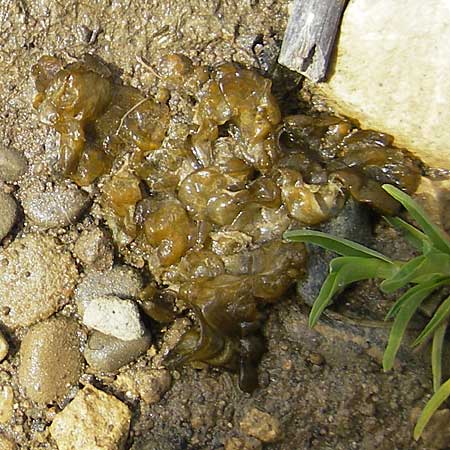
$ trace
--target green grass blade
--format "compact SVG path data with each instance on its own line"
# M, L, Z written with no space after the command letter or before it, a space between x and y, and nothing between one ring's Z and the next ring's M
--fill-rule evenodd
M432 351L432 362L433 384L433 388L436 393L441 384L442 376L442 353L444 340L448 322L446 321L438 326L435 331L433 336Z
M392 261L387 257L376 251L359 244L346 239L333 236L319 231L311 230L292 230L284 233L283 237L288 240L298 242L308 242L316 245L344 256L352 256L370 258L376 258L391 263Z
M392 185L385 184L381 187L404 206L419 225L424 233L427 235L435 247L443 252L450 253L450 241L444 232L440 228L433 224L431 220L417 202L416 202L408 195Z
M415 295L419 292L425 292L427 298L434 290L446 283L442 276L437 275L428 281L416 286L412 287L401 296L397 300L386 315L385 320L390 319L397 315L402 306L408 301L409 301L410 297Z
M445 382L431 398L427 403L422 412L416 424L414 431L414 439L417 440L419 439L425 427L434 413L450 395L450 379Z
M393 366L396 355L409 322L421 303L429 294L429 289L420 289L408 296L410 297L402 305L396 316L389 335L388 344L383 356L383 369L386 371L390 370Z
M337 257L330 263L331 271L321 288L318 298L314 302L309 318L309 324L312 328L317 322L324 309L328 306L333 296L348 285L357 281L374 278L378 278L382 274L386 273L390 268L391 264L385 262L377 259L354 257Z
M413 344L414 345L419 345L423 342L449 317L450 313L450 295L439 307L431 319L419 335Z
M388 224L402 232L405 238L412 246L421 251L425 248L429 248L431 245L429 238L421 231L407 222L400 218L396 217L383 216L384 219Z
M335 288L337 273L335 272L329 274L322 286L318 296L313 305L309 317L309 326L314 327L323 311L327 307L331 300L335 292Z
M385 280L380 284L380 288L383 292L387 293L391 293L403 287L409 283L416 275L424 264L427 258L421 255L404 264L393 276Z

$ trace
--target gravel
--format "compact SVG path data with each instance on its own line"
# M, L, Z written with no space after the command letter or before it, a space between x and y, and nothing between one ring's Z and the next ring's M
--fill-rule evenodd
M43 229L48 229L68 226L77 222L90 203L89 195L84 191L72 185L58 185L48 190L43 190L39 187L29 190L23 198L22 203L26 217L34 224Z
M44 404L63 399L69 392L72 386L76 384L82 372L82 358L80 350L79 327L75 321L71 319L60 317L44 321L30 328L23 340L19 351L20 355L19 381L27 396L35 402Z
M122 449L128 434L132 414L126 405L113 396L88 385L77 394L72 402L61 412L57 414L50 428L51 435L55 441L59 450L118 450Z
M91 369L100 372L114 372L126 365L132 362L147 351L151 344L151 335L147 332L138 339L126 341L102 333L95 330L90 336L84 350L84 356Z
M107 232L100 228L95 228L84 233L80 236L75 245L74 252L75 255L85 267L100 271L105 271L111 269L113 265L114 253L114 247L110 236Z
M18 181L23 174L27 171L28 164L26 158L19 152L13 148L2 145L0 145L0 180L7 182L14 182Z
M271 415L256 408L253 408L246 413L240 423L240 427L243 432L248 435L256 438L265 443L269 443L279 441L282 435L280 423L278 419Z
M4 239L8 235L15 223L17 218L17 204L13 197L9 194L1 192L0 193L0 241Z
M8 248L0 252L0 319L4 325L13 328L24 327L49 317L67 302L73 291L78 277L78 272L74 261L70 254L51 237L38 234L29 234L24 237L16 239Z
M85 308L93 298L101 297L107 295L112 295L124 299L133 299L137 298L143 286L142 279L138 272L130 267L123 265L118 265L109 270L104 272L100 272L93 270L88 271L85 277L77 287L74 296L78 309L80 315L83 315Z
M125 300L115 296L102 296L93 298L85 308L82 319L83 324L90 328L111 336L127 341L135 340L141 338L145 332L144 324L141 322L139 310L136 303L130 300Z

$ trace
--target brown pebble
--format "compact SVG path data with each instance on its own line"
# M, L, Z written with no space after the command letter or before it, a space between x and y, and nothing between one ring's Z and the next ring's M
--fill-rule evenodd
M279 420L271 415L256 408L253 408L246 413L240 423L241 430L246 434L254 437L265 443L277 442L281 437L282 434Z

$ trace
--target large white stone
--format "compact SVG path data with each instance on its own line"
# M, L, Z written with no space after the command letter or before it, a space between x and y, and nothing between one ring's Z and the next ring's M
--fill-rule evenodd
M318 89L339 112L359 120L363 128L371 128L392 134L397 145L406 147L431 165L450 168L450 2L446 0L350 0L343 18L337 49L336 65L327 83L318 84Z

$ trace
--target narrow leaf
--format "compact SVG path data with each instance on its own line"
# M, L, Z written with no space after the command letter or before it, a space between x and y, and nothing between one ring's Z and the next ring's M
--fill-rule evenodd
M332 297L348 285L357 281L379 277L381 273L386 273L386 267L391 266L388 263L375 259L355 257L340 257L333 260L330 264L332 270L322 286L318 296L313 305L309 318L309 324L312 328L316 324L321 314L331 301Z
M438 390L441 384L442 374L442 352L443 346L447 325L447 320L436 329L433 336L432 353L432 363L433 383L433 387L435 393Z
M405 302L409 301L410 297L415 295L419 292L423 292L428 297L432 292L445 283L447 279L446 279L441 276L437 275L428 281L421 284L415 286L411 288L407 291L399 298L391 308L387 314L385 320L391 319L392 317L396 316L401 308Z
M426 260L425 256L421 255L411 260L406 263L391 277L385 280L380 284L380 288L383 292L387 293L391 293L403 287L410 282L415 277L417 273L424 264Z
M392 185L385 184L381 187L404 206L419 225L423 231L429 238L437 249L442 250L440 251L450 253L450 242L447 236L440 228L433 224L431 220L417 202L416 202L408 195Z
M408 301L405 301L395 318L393 325L391 329L387 347L383 356L383 368L386 372L392 368L405 331L412 317L421 303L429 294L429 289L420 289L408 297Z
M387 257L378 252L359 244L346 239L333 236L319 231L311 230L292 230L284 233L283 237L288 240L298 242L307 242L315 244L321 247L345 256L351 256L376 258L390 263L392 261Z
M414 439L417 440L419 439L425 427L434 413L450 395L450 379L445 382L431 398L427 403L422 412L416 424L414 431Z
M413 344L414 345L419 345L427 339L443 322L447 319L450 314L450 295L439 307L431 319L419 335Z
M406 240L414 247L418 250L424 251L424 246L428 249L431 245L429 238L421 231L407 222L400 218L396 217L383 216L384 219L388 224L402 232Z

